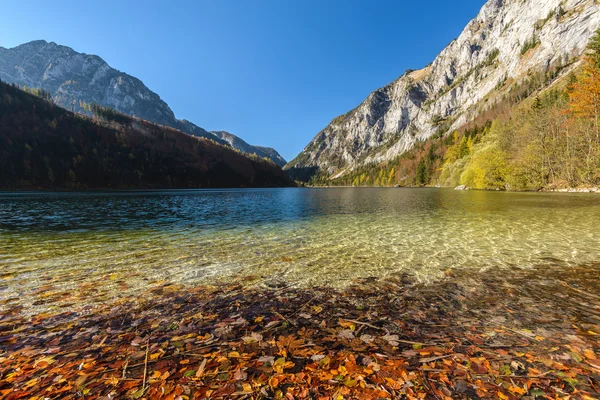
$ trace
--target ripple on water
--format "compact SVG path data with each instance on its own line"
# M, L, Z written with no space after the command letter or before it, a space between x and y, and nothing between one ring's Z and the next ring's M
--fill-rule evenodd
M0 266L0 309L21 305L31 312L58 307L69 307L78 302L100 304L113 297L131 295L164 282L191 284L234 280L255 284L253 277L300 286L318 285L345 286L357 278L392 276L399 273L409 273L422 281L436 279L452 268L480 270L543 267L566 267L600 261L600 198L594 195L475 192L456 192L451 190L383 189L333 189L329 190L276 189L272 190L245 190L64 194L0 194Z

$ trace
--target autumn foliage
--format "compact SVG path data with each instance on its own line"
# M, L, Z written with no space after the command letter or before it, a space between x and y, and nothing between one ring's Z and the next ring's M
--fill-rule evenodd
M598 125L600 118L600 66L597 65L592 57L587 57L583 71L578 77L577 81L574 82L569 93L570 106L573 113L576 117L592 120L596 130L596 134L599 134L598 129Z
M421 285L406 277L376 281L360 281L343 292L325 288L301 289L290 287L263 289L236 286L194 287L175 285L156 286L131 298L114 299L97 308L79 306L68 312L39 314L29 318L18 308L9 308L0 320L0 394L3 399L204 399L373 399L590 399L597 398L600 386L600 321L597 315L600 296L596 283L599 265L565 269L502 272L477 274L455 271L434 285ZM53 300L40 294L41 301Z

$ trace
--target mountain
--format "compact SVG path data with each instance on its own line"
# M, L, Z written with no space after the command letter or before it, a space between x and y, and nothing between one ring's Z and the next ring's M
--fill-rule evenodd
M431 64L420 70L406 72L395 81L371 93L363 103L347 113L337 117L311 141L299 155L285 167L294 178L306 179L318 174L334 180L360 168L396 158L421 142L436 135L442 136L463 126L491 109L534 73L557 71L564 75L576 68L590 38L600 24L600 10L596 0L489 0L456 40L452 41Z
M275 164L280 166L283 167L287 164L287 162L274 148L261 146L252 146L256 149L266 155L264 156L268 158L269 158L275 162Z
M282 167L287 164L285 160L276 150L267 147L255 146L250 145L240 138L228 132L222 131L213 131L209 133L214 135L231 146L233 148L248 154L255 154L261 157L270 159L277 165Z
M188 120L178 120L169 106L159 96L144 85L139 79L110 67L103 59L95 55L79 53L68 47L40 40L31 42L9 49L0 47L0 80L32 88L40 88L50 92L56 104L73 111L84 112L83 103L94 104L112 108L122 113L152 122L174 128L195 136L212 139L223 144L228 144ZM281 164L281 158L275 157L271 160L277 164ZM261 152L251 146L249 154Z
M93 118L73 113L55 105L53 101L38 97L5 83L0 83L0 189L30 189L37 188L60 189L94 189L169 188L246 187L263 187L286 186L291 184L281 169L273 164L255 156L247 157L229 147L204 138L195 137L175 129L104 109Z

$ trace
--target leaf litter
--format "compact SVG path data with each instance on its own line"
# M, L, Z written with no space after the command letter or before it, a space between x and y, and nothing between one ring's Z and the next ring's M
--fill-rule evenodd
M597 284L599 265L558 270L521 270L474 274L458 270L433 284L421 284L406 276L357 281L347 289L276 287L246 287L239 285L198 286L164 285L139 294L136 298L115 299L88 313L81 310L27 316L21 308L8 309L0 318L0 397L4 399L205 399L517 399L597 399L600 386L600 290Z

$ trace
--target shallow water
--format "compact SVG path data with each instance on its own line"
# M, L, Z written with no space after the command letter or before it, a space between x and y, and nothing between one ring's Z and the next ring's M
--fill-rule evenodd
M324 285L344 287L357 278L393 276L408 273L423 281L438 279L450 268L509 272L515 268L564 268L600 261L600 196L592 194L559 194L458 191L443 189L251 189L245 190L213 190L86 193L0 193L0 310L22 306L29 313L45 310L61 310L82 302L98 305L114 297L135 294L153 285L168 283L207 283L236 280L243 283L265 285L289 284L299 286Z

